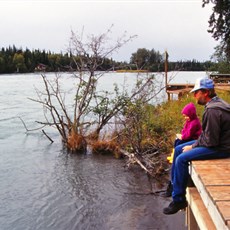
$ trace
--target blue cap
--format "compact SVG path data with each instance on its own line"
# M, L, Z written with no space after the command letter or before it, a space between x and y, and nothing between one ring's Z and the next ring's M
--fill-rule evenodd
M207 78L200 78L196 80L194 88L189 92L194 92L200 89L213 89L214 87L214 83L212 79L205 77Z

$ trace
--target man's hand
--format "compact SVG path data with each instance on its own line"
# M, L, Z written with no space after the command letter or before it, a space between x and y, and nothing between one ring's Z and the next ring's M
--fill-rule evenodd
M188 151L192 149L192 145L187 145L189 146L184 146L183 148L183 152L184 152Z

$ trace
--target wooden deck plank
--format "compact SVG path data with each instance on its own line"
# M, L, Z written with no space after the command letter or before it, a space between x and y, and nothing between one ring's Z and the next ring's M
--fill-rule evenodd
M199 165L203 164L207 165L208 164L210 165L215 164L215 165L219 163L219 164L223 165L222 164L226 163L230 163L230 158L227 158L223 159L218 159L202 160L197 160L192 162L193 165Z
M193 164L193 168L195 169L197 174L199 175L200 179L205 186L212 185L222 185L220 186L226 185L224 186L230 185L230 178L229 174L230 170L230 163L229 159L222 159L222 164L220 160L217 161L213 160L212 161L212 165L209 160L209 162L202 161L197 164L198 161L195 161L197 162Z
M202 176L202 181L205 186L212 186L216 185L217 187L217 185L222 186L230 186L230 178L226 177L228 176L222 176L221 178L215 177L214 177L206 176L208 177Z
M203 177L221 178L229 178L229 174L228 176L229 170L226 169L225 170L223 165L223 170L222 171L218 171L214 169L217 167L209 168L201 168L197 169L196 167L197 174L198 172L200 176Z
M218 201L223 201L225 200L230 201L230 188L227 186L207 186L206 188L211 197L212 197L213 201L217 202Z
M222 171L226 171L230 170L230 165L226 163L227 164L222 163L224 164L212 164L212 165L210 164L209 166L208 162L206 165L202 165L202 164L198 166L198 167L196 165L193 167L197 168L196 167L198 168L196 169L202 172L202 169L205 173L205 171L209 172L207 171L212 171L214 170L213 174L214 172L214 174L219 173L223 172ZM221 166L221 172L220 170L219 172L220 168Z
M216 203L218 209L226 223L226 225L228 220L229 222L230 218L230 202L228 201L221 201Z
M227 159L218 159L208 160L204 160L194 161L192 162L193 166L202 165L210 166L213 165L218 165L222 164L220 165L226 165L224 164L229 165L230 163L230 158L225 158Z

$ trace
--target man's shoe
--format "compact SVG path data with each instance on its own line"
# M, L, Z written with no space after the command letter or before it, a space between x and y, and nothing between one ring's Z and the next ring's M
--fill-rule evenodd
M180 202L176 202L172 201L169 205L168 207L163 209L163 213L167 215L174 214L178 212L180 210L186 208L188 204L187 205L187 201Z

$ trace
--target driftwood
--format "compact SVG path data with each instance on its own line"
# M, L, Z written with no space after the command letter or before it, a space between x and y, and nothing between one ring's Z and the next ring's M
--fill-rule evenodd
M128 158L126 165L128 168L132 165L136 164L140 166L140 168L144 170L150 178L158 179L161 178L161 179L168 174L169 167L168 163L165 158L164 154L161 154L161 152L158 147L154 149L152 149L152 152L146 152L141 154L135 153L131 153L124 150L120 150L122 155L123 155Z
M137 163L147 174L152 175L152 172L148 169L147 168L138 158L136 154L127 152L128 151L121 150L121 152L124 156L128 157L128 161L127 164L128 168L131 164L133 164Z

